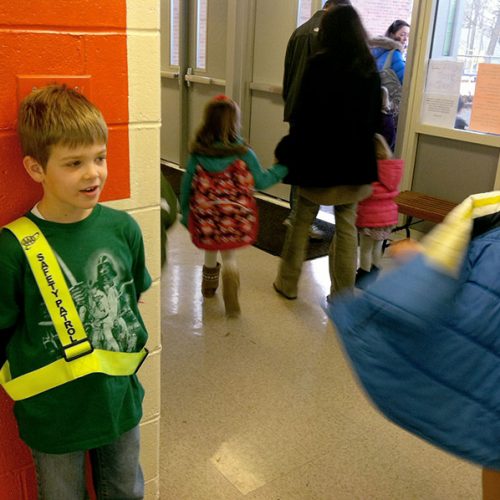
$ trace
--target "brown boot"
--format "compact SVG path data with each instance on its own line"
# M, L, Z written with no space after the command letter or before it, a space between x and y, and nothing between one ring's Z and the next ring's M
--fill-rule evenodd
M223 289L223 298L225 306L226 314L229 317L237 317L241 313L238 297L238 292L240 283L238 270L235 268L230 268L228 269L223 269L222 275Z
M220 264L221 263L217 263L217 266L212 268L204 266L203 265L202 283L202 293L203 297L210 298L214 296L219 284Z

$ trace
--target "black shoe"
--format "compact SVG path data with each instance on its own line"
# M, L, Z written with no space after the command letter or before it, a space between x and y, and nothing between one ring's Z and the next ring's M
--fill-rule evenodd
M273 287L275 291L283 297L289 300L293 300L297 299L297 296L291 296L286 294L281 290L277 287L275 283L273 283Z
M361 284L362 281L369 275L370 275L370 271L367 271L361 268L359 268L356 273L355 282L355 286L358 288L364 288Z
M372 265L370 271L370 276L372 279L372 281L376 280L381 270L380 268L374 265Z
M320 228L319 226L314 223L310 225L309 232L309 239L314 240L320 241L325 239L327 237L327 233Z
M355 281L355 287L360 289L364 289L376 280L380 272L380 268L376 266L372 265L370 271L367 271L361 268L357 270Z

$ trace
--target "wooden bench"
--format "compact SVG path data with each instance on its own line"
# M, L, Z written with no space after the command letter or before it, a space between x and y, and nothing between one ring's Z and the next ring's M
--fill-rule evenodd
M396 197L395 202L397 203L399 213L406 216L405 222L402 226L397 226L393 231L405 229L407 238L410 238L410 227L413 225L423 221L438 223L442 222L445 217L457 204L452 202L420 193L411 191L403 191Z

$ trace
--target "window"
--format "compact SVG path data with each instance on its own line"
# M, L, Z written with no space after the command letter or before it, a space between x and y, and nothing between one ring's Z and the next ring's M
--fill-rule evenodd
M299 0L298 11L297 22L297 26L299 26L306 22L311 16L312 14L312 0Z
M476 130L493 133L500 133L493 124L491 129L485 130L485 124L489 122L484 120L483 111L479 109L485 98L487 92L491 96L494 92L498 93L498 87L493 89L492 84L499 81L500 75L495 67L487 68L486 64L500 64L500 12L498 0L439 0L436 13L430 60L447 60L463 64L458 101L455 128L470 128L471 122L477 126ZM477 94L476 108L474 110L474 98ZM478 75L482 83L477 87ZM481 120L476 120L481 114ZM494 99L491 105L495 106ZM480 122L481 128L477 128Z
M197 0L197 16L196 51L196 69L206 69L206 56L207 34L207 4L208 0Z
M171 0L170 5L170 66L179 66L179 24L180 20L179 15L180 15L179 8L179 0Z

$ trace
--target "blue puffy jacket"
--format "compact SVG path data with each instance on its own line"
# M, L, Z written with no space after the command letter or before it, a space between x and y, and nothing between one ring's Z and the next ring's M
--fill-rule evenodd
M397 41L387 37L381 36L373 38L369 42L370 50L375 59L378 71L381 71L388 56L391 50L394 50L390 67L392 68L398 77L401 83L403 83L405 68L405 61L402 54L403 46Z
M441 225L437 227L423 239L424 253L375 282L360 297L340 297L327 311L335 325L356 372L368 395L385 415L403 428L452 453L489 468L500 469L500 191L471 196L453 210Z

